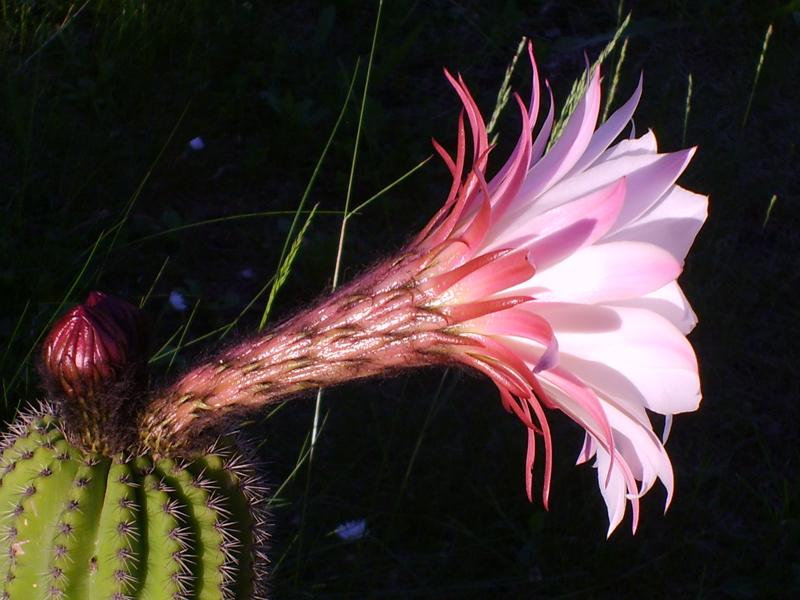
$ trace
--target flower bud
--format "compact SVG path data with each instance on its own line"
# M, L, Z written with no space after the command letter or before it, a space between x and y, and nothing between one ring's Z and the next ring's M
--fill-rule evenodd
M99 291L94 291L89 294L85 306L94 308L111 318L114 324L119 327L124 335L128 353L128 362L140 362L146 359L148 340L148 326L143 314L138 308L123 300Z
M128 371L137 369L139 363L143 362L146 343L146 330L141 313L129 303L100 292L92 292L86 303L75 307L57 321L44 343L43 354L45 371L56 386L61 388L69 397L91 397L106 390L110 385L118 381Z

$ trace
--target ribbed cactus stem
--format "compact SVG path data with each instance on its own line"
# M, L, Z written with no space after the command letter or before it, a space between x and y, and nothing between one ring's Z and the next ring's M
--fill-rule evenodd
M5 442L0 465L0 580L2 600L126 600L256 600L264 597L265 490L250 460L226 439L206 455L192 460L154 460L147 456L120 454L110 457L84 452L68 443L49 406L19 419Z

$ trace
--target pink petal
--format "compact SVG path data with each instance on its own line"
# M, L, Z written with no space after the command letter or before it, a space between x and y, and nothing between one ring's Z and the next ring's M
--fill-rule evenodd
M582 155L590 141L597 121L600 105L600 95L599 68L593 73L585 94L575 109L558 140L539 162L533 165L520 192L520 198L532 198L550 187L575 165Z
M581 158L566 177L570 176L581 171L592 164L609 146L630 121L641 97L644 79L640 76L637 88L627 102L610 116L594 133L590 143Z
M601 238L614 224L624 203L626 191L626 187L624 178L578 199L556 207L543 214L530 218L523 214L517 214L513 218L505 219L490 229L482 246L483 251L504 247L527 247L531 249L530 254L538 268L542 268Z

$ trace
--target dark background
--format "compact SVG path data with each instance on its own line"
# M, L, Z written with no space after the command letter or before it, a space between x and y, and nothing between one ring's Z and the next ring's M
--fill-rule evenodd
M432 371L326 391L323 402L325 422L312 464L296 467L309 439L314 398L289 403L252 427L276 486L272 577L275 598L788 598L800 592L800 495L798 418L800 225L800 3L783 1L646 1L626 2L387 0L382 7L353 182L352 205L360 205L432 154L431 136L452 150L460 102L440 71L461 72L483 110L490 113L505 70L523 34L534 40L541 73L551 81L559 107L584 67L584 53L594 60L628 11L632 19L614 107L630 94L643 70L645 91L635 118L639 131L652 127L665 151L698 144L699 150L680 185L710 195L710 216L688 259L682 283L701 320L691 339L698 351L705 397L699 412L677 417L668 447L676 472L676 497L664 517L662 489L646 496L639 531L632 537L629 519L606 541L606 512L591 467L572 467L583 435L569 420L553 413L556 462L550 512L525 500L523 472L525 434L523 425L503 411L491 383L462 373ZM103 1L84 2L1 0L0 15L0 365L5 419L39 396L32 357L53 318L97 288L142 304L154 322L153 377L169 378L228 335L256 328L294 215L343 106L345 113L304 207L319 206L269 318L277 320L309 302L332 281L368 60L378 11L376 2ZM343 250L344 279L397 248L435 213L449 190L448 171L436 158L349 219ZM518 124L510 109L498 126L497 167L516 139ZM333 533L343 522L365 519L369 535L348 543ZM524 97L529 92L529 67L522 61L511 83ZM176 311L168 300L172 291L182 294L188 309ZM757 69L769 24L774 26L757 81ZM618 46L604 69L609 74L621 58ZM187 145L198 136L206 146L197 152Z

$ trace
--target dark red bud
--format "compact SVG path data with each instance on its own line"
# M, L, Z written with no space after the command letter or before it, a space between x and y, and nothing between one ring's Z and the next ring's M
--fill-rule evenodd
M131 304L123 300L99 291L94 291L89 294L85 306L93 308L109 317L123 332L127 343L128 357L130 361L143 361L146 357L148 341L148 325L142 312Z
M146 328L140 312L127 302L99 292L93 292L85 304L75 307L57 321L44 343L43 354L45 369L69 397L89 397L105 390L109 384L116 382L126 370L144 360L146 341Z

